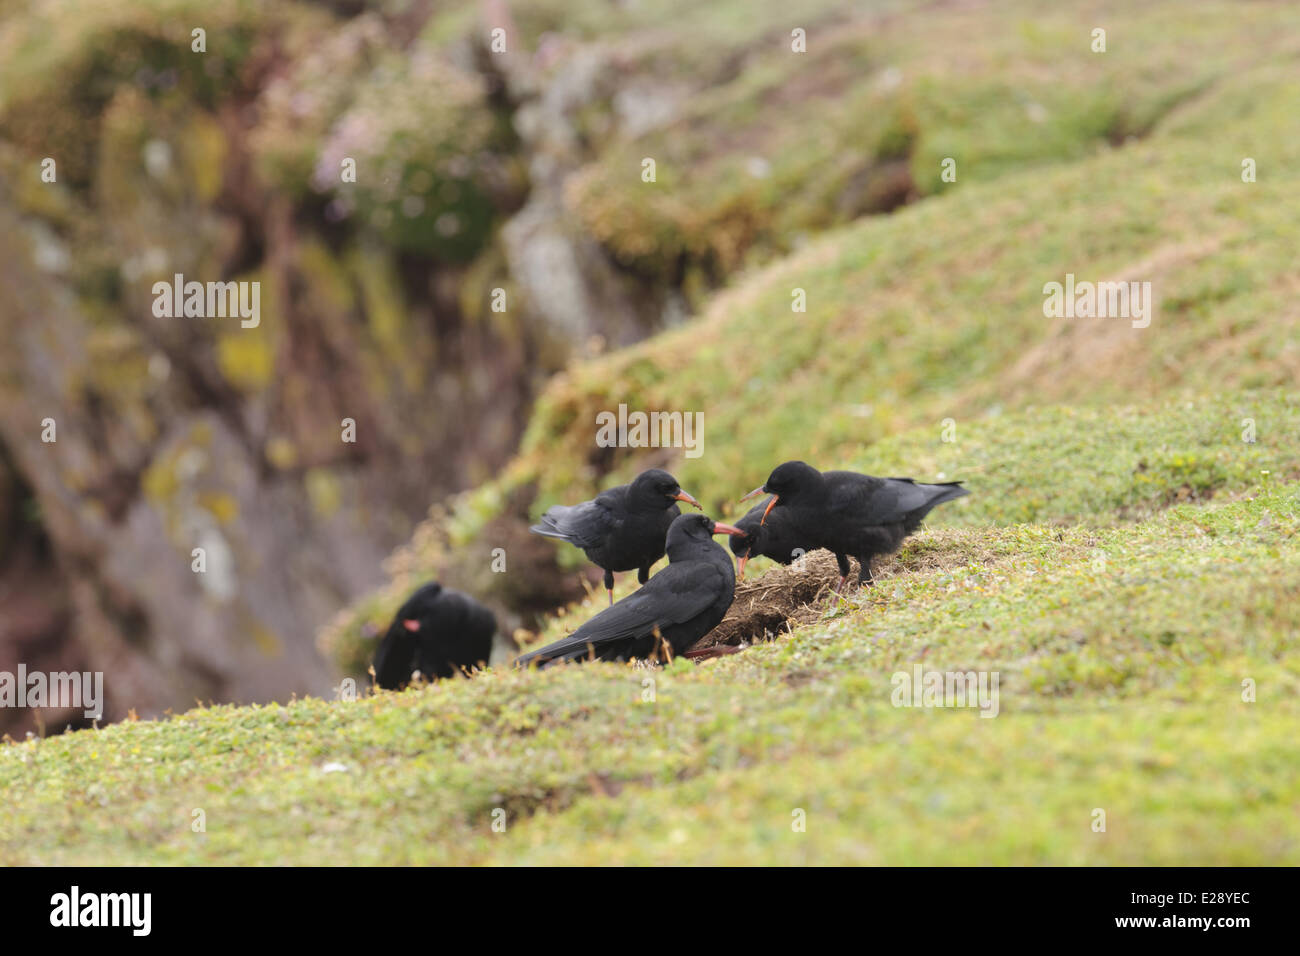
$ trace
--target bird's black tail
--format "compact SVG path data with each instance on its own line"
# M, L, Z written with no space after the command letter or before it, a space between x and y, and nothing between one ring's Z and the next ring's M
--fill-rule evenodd
M561 523L568 510L559 505L549 510L540 517L539 523L529 527L531 532L540 535L567 541L571 540L571 532L562 527Z
M568 650L556 651L550 646L518 656L512 661L512 666L519 668L530 668L543 669L549 666L567 661L584 659L592 655L591 646L585 644Z
M942 503L970 494L969 490L963 487L961 482L947 482L949 483L927 484L917 483L917 487L923 489L926 493L926 500L925 504L911 512L907 516L904 523L906 533L911 534L918 528L924 519L933 508Z

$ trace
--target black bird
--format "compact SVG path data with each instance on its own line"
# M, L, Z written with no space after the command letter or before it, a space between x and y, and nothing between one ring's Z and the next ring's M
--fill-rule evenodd
M711 539L713 534L736 534L738 529L698 513L676 517L668 532L666 546L669 564L637 591L597 614L567 637L518 658L515 664L523 666L534 663L544 666L558 661L587 659L610 660L643 659L668 659L681 654L722 621L734 598L735 574L726 550Z
M681 513L675 501L686 501L700 509L697 500L682 490L674 477L661 469L650 469L640 474L631 483L603 491L595 499L572 506L557 505L549 509L530 530L538 534L567 541L582 549L589 560L604 570L604 584L611 606L615 571L638 570L638 583L646 584L650 567L664 555L666 535L672 523Z
M850 571L847 555L860 561L859 583L864 586L872 583L870 564L873 557L894 552L906 537L915 531L932 508L944 502L970 493L958 482L926 485L907 478L880 478L847 471L821 472L801 461L788 461L773 470L765 484L746 495L742 501L764 492L772 496L765 507L765 521L778 509L785 512L787 523L815 547L824 547L835 553L841 576L837 591L843 588Z
M804 553L815 548L808 537L800 534L784 509L775 510L764 519L768 500L757 505L734 524L743 534L731 536L729 540L730 548L738 560L738 579L743 581L745 568L748 560L756 556L765 556L785 565L789 565Z
M497 625L492 612L469 596L433 582L421 587L402 605L376 651L373 666L377 685L387 689L399 689L417 670L427 679L451 677L466 669L489 661Z

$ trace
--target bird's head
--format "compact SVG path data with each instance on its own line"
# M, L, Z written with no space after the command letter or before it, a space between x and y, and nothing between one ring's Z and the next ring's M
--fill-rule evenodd
M763 513L764 522L772 509L782 501L788 501L807 493L821 484L822 476L818 470L802 461L788 461L776 467L771 473L765 484L745 495L741 500L743 501L764 493L772 495Z
M744 534L741 530L732 525L716 521L703 514L685 514L677 517L670 526L667 537L667 546L671 553L673 546L693 542L709 542L715 534Z
M695 498L683 490L676 479L666 471L659 469L651 469L641 473L633 482L630 489L630 496L634 505L650 510L663 510L678 501L684 501L698 508L702 507Z
M393 627L400 627L411 634L429 633L434 617L436 604L444 589L438 582L430 582L420 588L404 603L395 616Z

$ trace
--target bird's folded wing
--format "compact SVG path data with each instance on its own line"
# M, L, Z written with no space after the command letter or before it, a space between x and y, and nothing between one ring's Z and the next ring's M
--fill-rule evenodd
M519 658L517 663L526 664L532 661L584 656L588 647L599 647L610 642L645 636L660 628L686 621L705 611L717 598L725 584L721 570L711 565L694 561L671 564L658 573L642 588L598 614L569 636Z
M928 504L932 496L928 488L910 479L891 478L886 480L885 485L879 494L882 506L888 508L891 514L900 516L911 512Z
M425 637L445 638L457 635L466 628L472 606L467 596L457 592L445 591L440 595L437 605L437 631Z
M532 526L531 530L541 535L563 539L581 548L590 548L600 543L619 523L607 507L599 501L589 501L573 506L554 506L543 515L538 525Z
M843 485L834 490L829 503L831 516L850 518L856 523L874 525L901 521L911 512L926 505L929 498L925 490L911 479L899 478L887 478Z

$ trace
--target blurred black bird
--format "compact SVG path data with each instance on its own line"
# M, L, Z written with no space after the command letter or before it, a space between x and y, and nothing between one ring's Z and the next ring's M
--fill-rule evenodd
M572 506L557 505L549 509L530 530L537 534L567 541L582 549L589 560L604 570L604 586L613 605L614 572L637 569L639 583L646 584L650 567L664 555L666 536L670 526L681 513L676 501L685 501L699 508L697 500L682 490L674 477L661 469L650 469L640 474L631 483L603 491L595 499Z
M754 507L734 524L744 533L732 535L729 540L730 548L737 559L739 580L744 581L745 567L749 559L756 556L765 556L785 565L789 565L804 553L817 547L809 543L810 539L800 534L783 508L776 510L764 517L769 499Z
M422 586L402 605L376 651L373 663L376 683L384 689L399 689L417 670L427 679L452 677L463 670L489 661L497 625L493 613L471 597L433 582Z
M522 666L535 663L543 667L558 661L591 659L604 660L651 659L667 660L682 653L721 622L734 599L735 575L728 552L711 539L713 534L736 534L736 527L715 521L700 513L676 517L667 534L666 550L670 563L637 591L597 614L567 637L518 658L516 664Z
M772 496L764 508L765 520L778 510L783 511L788 525L812 547L823 547L834 552L841 576L837 591L843 588L850 571L847 555L859 559L859 583L864 586L872 583L870 563L873 557L895 552L906 536L916 531L927 514L939 504L970 493L958 482L925 485L906 478L881 478L845 471L820 472L802 461L788 461L775 468L764 485L744 496L743 500L765 492Z

